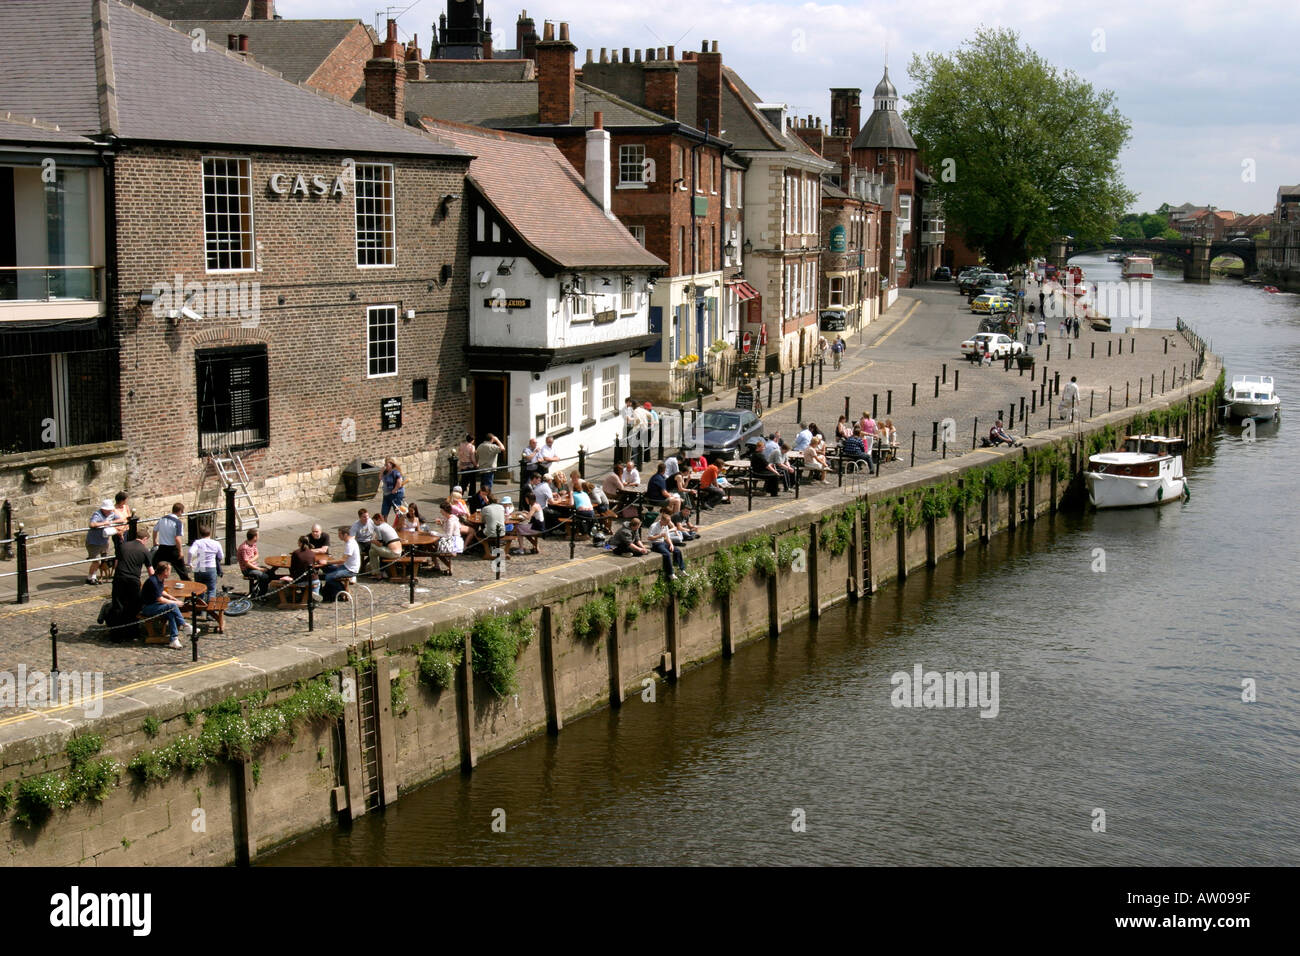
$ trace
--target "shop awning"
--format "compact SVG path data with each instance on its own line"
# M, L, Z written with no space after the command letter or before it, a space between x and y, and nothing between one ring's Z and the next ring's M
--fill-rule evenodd
M746 301L757 298L761 295L750 284L743 280L736 280L726 283L736 294L739 301Z

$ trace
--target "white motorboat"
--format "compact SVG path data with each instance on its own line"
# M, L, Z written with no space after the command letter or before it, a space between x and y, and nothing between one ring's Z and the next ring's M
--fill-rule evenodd
M1153 262L1150 257L1138 256L1127 256L1122 261L1122 279L1152 279L1154 275Z
M1089 459L1085 477L1091 502L1097 509L1147 506L1174 502L1188 493L1183 471L1182 449L1183 439L1156 435L1126 436L1123 450L1092 455Z
M1280 399L1275 391L1273 378L1269 376L1249 375L1234 376L1225 397L1229 414L1233 417L1244 419L1270 420L1280 416Z

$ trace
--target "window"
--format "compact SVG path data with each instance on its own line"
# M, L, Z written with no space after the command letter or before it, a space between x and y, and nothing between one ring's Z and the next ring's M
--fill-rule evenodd
M265 345L226 349L200 350L195 353L200 455L212 452L269 446L269 399L267 351Z
M643 247L645 246L645 227L633 225L628 227L629 231L639 244Z
M250 270L254 268L253 249L251 163L248 159L209 157L202 161L205 223L205 241L206 267L208 271Z
M586 282L584 277L575 274L572 281L572 317L589 316L589 303L586 291Z
M377 306L368 308L367 313L368 372L369 378L392 376L397 375L397 318L398 310L396 306Z
M601 409L602 415L617 414L617 409L616 401L618 378L618 366L607 366L602 371L601 396Z
M711 194L716 195L721 182L721 164L720 160L710 159L710 190Z
M358 267L381 266L395 266L395 231L393 169L392 165L374 164L356 164L355 171L356 260Z
M619 147L619 184L643 184L645 180L645 147L641 145L624 145Z
M735 204L737 208L743 207L743 177L740 171L734 172L735 192Z
M829 278L829 299L828 304L831 306L840 306L844 305L844 277L840 276L833 276Z
M563 429L569 426L569 401L570 379L565 377L552 380L547 387L547 410L546 429L548 433Z
M418 378L413 380L412 385L412 401L418 403L428 401L429 397L428 387L429 383L428 378Z
M581 393L583 422L589 422L594 420L593 392L593 369L589 367L582 370L582 378Z
M693 152L693 174L695 189L697 193L704 193L703 182L701 175L701 161L699 151Z
M631 276L622 276L622 285L621 310L625 312L635 311L636 307L635 279Z
M687 246L686 239L686 230L685 226L679 226L678 241L679 252L678 259L679 266L678 271L679 276L689 274L686 265Z

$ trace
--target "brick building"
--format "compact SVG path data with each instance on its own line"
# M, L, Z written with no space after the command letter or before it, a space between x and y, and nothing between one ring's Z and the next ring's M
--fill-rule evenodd
M1279 187L1271 222L1268 227L1269 236L1266 249L1261 243L1259 265L1260 275L1267 281L1289 291L1300 291L1300 185L1285 185Z
M120 442L98 446L76 504L85 504L124 486L147 515L182 497L192 507L210 454L233 449L243 456L261 507L307 504L339 493L341 468L352 459L394 455L414 480L431 479L466 424L466 218L461 198L469 155L432 137L287 82L219 45L195 50L191 38L141 10L112 0L52 0L36 20L0 7L0 57L9 67L0 81L3 100L94 145L103 183L101 211L82 213L92 232L102 222L103 250L77 254L103 276L102 310L93 333L115 350L119 369L112 398ZM394 41L374 49L376 73L403 71L401 50ZM77 449L35 450L29 456L68 457ZM5 334L9 355L17 338Z

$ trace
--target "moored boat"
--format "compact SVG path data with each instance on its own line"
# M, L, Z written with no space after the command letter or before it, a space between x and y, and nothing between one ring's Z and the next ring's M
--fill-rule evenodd
M1123 259L1122 266L1122 278L1127 279L1152 279L1154 275L1153 262L1150 257L1140 256L1128 256Z
M1234 418L1269 420L1280 416L1280 398L1275 392L1273 376L1242 375L1233 377L1230 387L1224 392L1229 414Z
M1187 493L1181 452L1183 442L1181 438L1146 434L1126 437L1122 451L1101 453L1089 457L1085 478L1091 503L1098 509L1148 506L1176 501Z

